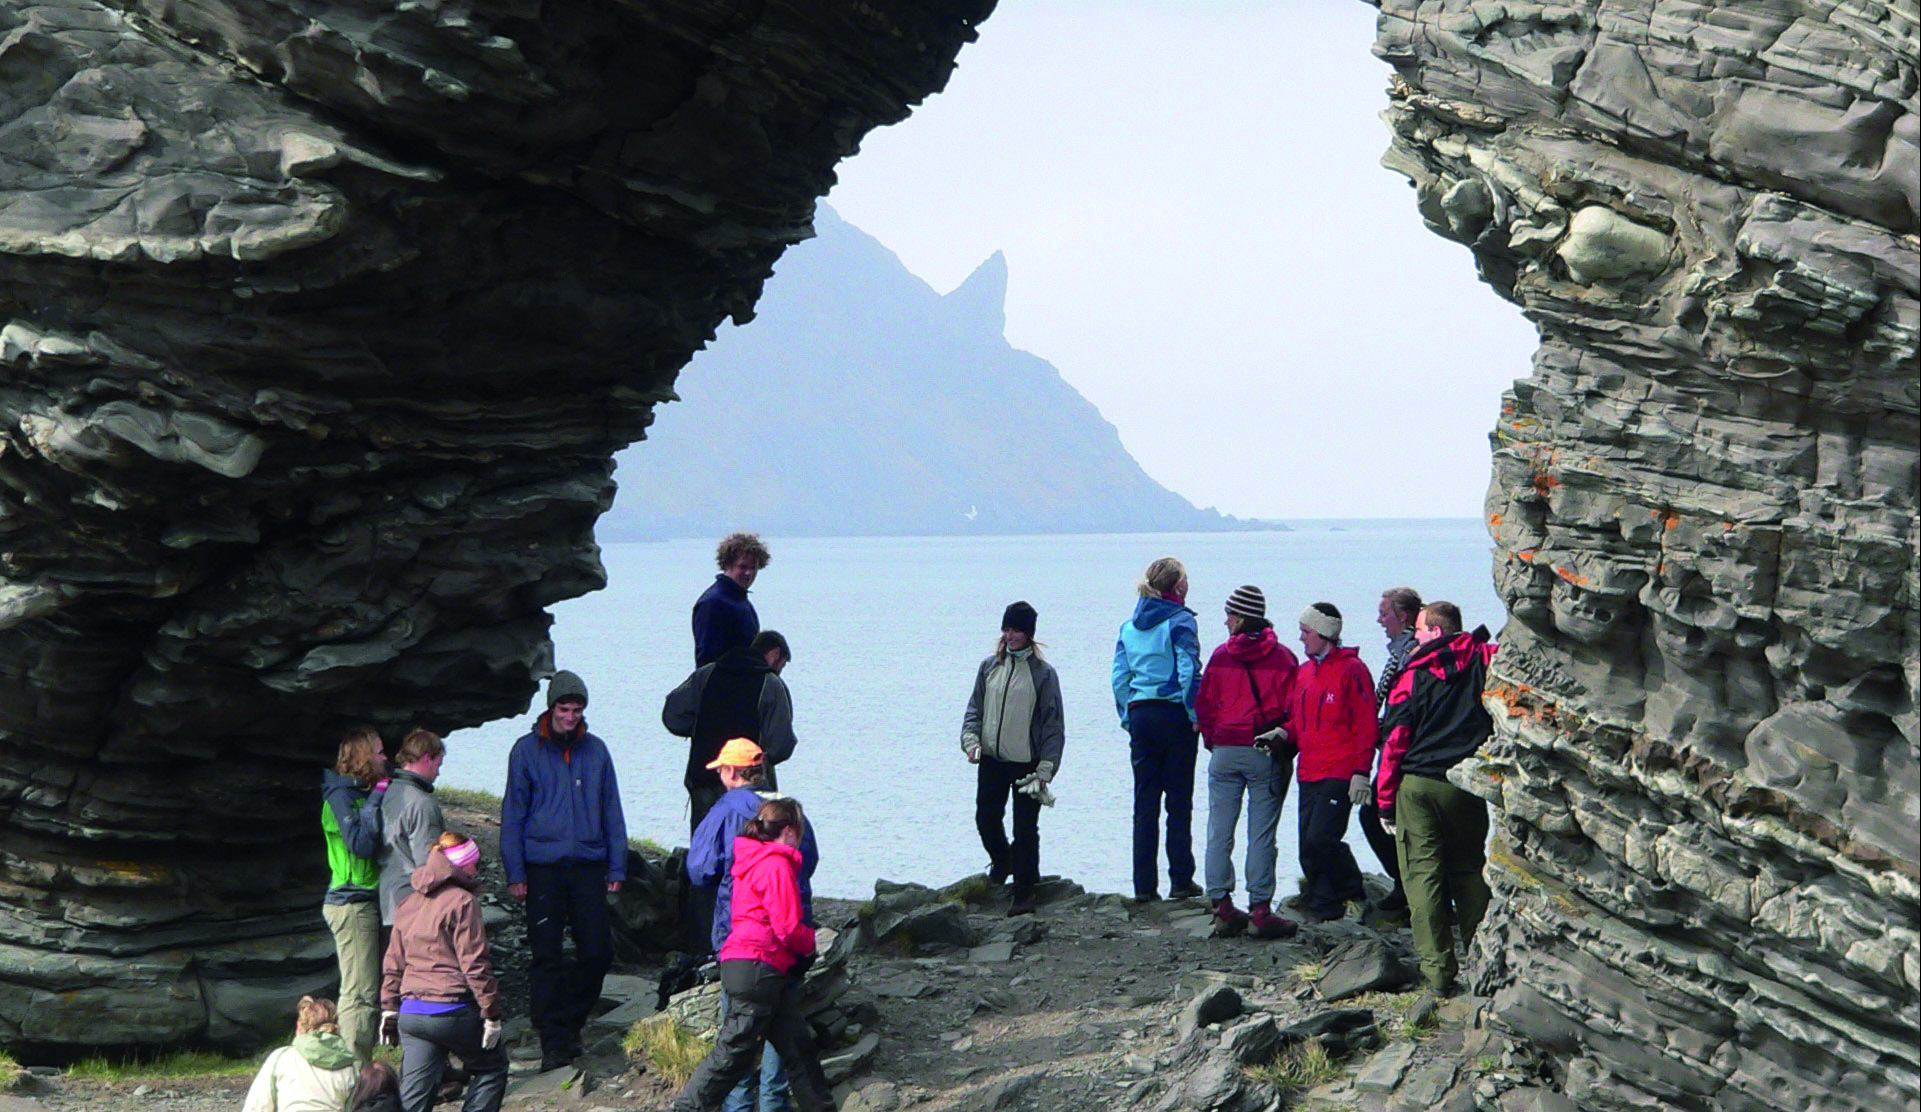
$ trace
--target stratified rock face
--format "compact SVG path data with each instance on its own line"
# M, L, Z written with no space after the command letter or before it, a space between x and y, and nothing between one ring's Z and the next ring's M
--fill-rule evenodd
M551 660L544 606L602 585L591 526L612 499L611 453L640 436L679 369L727 315L745 320L779 252L807 234L814 202L863 135L940 86L993 0L752 3L320 0L55 0L0 5L0 687L0 1042L17 1047L258 1040L283 1030L293 998L329 975L316 776L347 722L447 730L520 710Z
M1511 611L1490 702L1500 721L1493 744L1460 781L1493 801L1500 820L1490 874L1500 896L1478 945L1477 987L1494 994L1493 1022L1544 1051L1568 1093L1589 1109L1895 1109L1917 1101L1917 857L1921 857L1916 706L1917 222L1916 5L1764 0L1735 5L1638 0L1536 4L1383 0L1377 52L1394 66L1389 166L1410 176L1430 227L1472 247L1484 279L1522 307L1543 336L1533 373L1503 403L1489 503L1498 585Z

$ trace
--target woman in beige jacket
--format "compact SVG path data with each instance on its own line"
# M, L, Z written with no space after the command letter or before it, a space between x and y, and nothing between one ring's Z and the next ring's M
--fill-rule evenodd
M298 1004L294 1042L269 1054L251 1085L242 1112L343 1112L357 1077L353 1053L339 1034L334 1000L306 996Z

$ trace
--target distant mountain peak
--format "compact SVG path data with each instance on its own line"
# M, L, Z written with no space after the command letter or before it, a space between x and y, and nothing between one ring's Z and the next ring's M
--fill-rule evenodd
M984 261L958 286L944 297L944 301L955 308L957 313L990 328L993 335L1003 335L1005 331L1005 306L1008 278L1008 267L1003 253L997 250Z

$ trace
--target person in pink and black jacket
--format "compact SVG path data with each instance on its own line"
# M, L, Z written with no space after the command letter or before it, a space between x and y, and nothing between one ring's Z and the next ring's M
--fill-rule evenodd
M1497 650L1484 626L1464 634L1459 607L1441 600L1421 609L1414 628L1417 643L1387 700L1384 743L1376 792L1384 827L1395 837L1407 894L1414 943L1428 987L1444 996L1454 991L1458 967L1454 952L1454 930L1465 940L1472 938L1492 898L1483 874L1488 827L1487 802L1450 782L1448 772L1487 742L1494 724L1482 700L1489 666Z
M1340 644L1342 618L1332 603L1316 602L1301 612L1298 635L1306 653L1290 683L1286 729L1298 750L1298 842L1304 882L1303 917L1311 923L1343 918L1348 901L1365 901L1359 867L1344 840L1355 796L1368 792L1377 736L1377 722L1372 677L1355 649Z
M787 797L764 802L734 842L732 928L718 955L721 979L730 1007L712 1048L675 1099L675 1112L712 1112L721 1108L725 1095L758 1066L761 1044L770 1041L789 1071L791 1094L801 1112L832 1111L836 1106L799 1000L802 978L816 956L815 930L806 923L799 884L805 823L799 803Z

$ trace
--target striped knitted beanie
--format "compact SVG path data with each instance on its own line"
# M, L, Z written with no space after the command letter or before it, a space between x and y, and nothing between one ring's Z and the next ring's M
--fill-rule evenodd
M1234 590L1226 602L1225 613L1250 619L1265 620L1265 600L1262 591L1257 587L1250 585L1242 585Z

